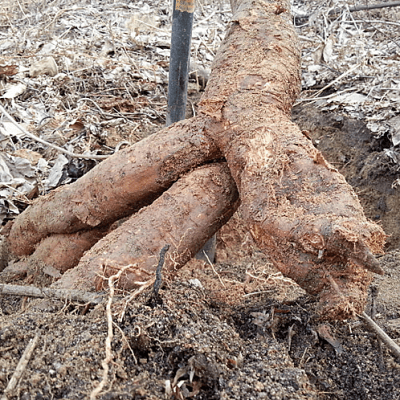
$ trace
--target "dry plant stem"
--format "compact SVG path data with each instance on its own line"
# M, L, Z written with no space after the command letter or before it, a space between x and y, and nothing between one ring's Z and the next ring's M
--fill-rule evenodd
M362 5L354 7L350 7L349 10L351 12L355 12L359 11L377 9L389 7L398 7L400 6L400 2L389 2L385 3L381 3ZM342 13L345 10L341 9L334 9L329 12L330 17L331 16ZM308 15L301 16L301 18L308 18L313 14L306 14Z
M24 352L6 388L3 395L0 400L8 400L8 394L13 390L14 390L22 376L22 375L26 368L34 351L37 344L39 338L39 334L36 334L34 338L31 339Z
M368 20L365 19L361 20L355 20L352 22L357 23L370 23L375 24L390 25L399 27L400 25L400 23L390 22L392 21L374 20ZM378 87L380 86L376 87L379 88L381 90L390 90L397 91L400 89L396 88L384 87ZM395 42L397 46L398 46L396 42Z
M197 166L220 157L219 151L215 144L202 133L205 128L204 119L194 121L188 120L173 125L111 156L74 183L69 185L63 186L40 198L15 220L8 236L9 245L11 253L18 256L31 254L39 241L52 234L65 234L107 225L121 218L128 216L149 204L175 182L179 177Z
M96 399L103 389L106 384L108 380L109 364L112 360L113 356L111 348L111 344L113 337L113 326L112 313L111 308L114 296L115 290L114 284L121 276L123 272L131 266L127 265L112 276L107 279L109 288L109 296L108 301L106 307L106 312L108 331L107 337L105 343L105 349L106 357L102 362L103 372L102 379L96 388L91 392L90 396L90 400Z
M374 4L362 5L354 7L350 7L348 11L353 12L365 10L376 9L390 7L398 7L400 6L400 2L388 2L386 3L378 3ZM334 14L340 12L339 10L332 10L330 13Z
M370 329L374 331L378 337L379 337L398 359L400 359L400 346L395 342L377 325L375 321L371 318L364 312L359 316L363 319Z
M361 64L357 64L348 70L343 73L324 87L313 94L313 98L304 99L300 99L295 103L296 105L302 102L308 101L312 101L312 102L316 101L320 99L318 96L322 93L327 89L332 86L357 69L361 66ZM336 97L339 93L335 93Z
M169 250L170 246L171 245L167 244L161 249L160 254L160 256L158 264L155 273L155 281L153 289L153 293L156 298L159 294L159 290L161 286L162 282L162 269L164 265L165 257L166 252Z
M77 154L69 151L46 141L29 132L24 128L18 124L12 116L5 110L3 106L0 105L0 111L8 118L10 122L14 125L26 136L35 141L45 145L71 157L75 158L88 159L99 160L103 160L109 157L109 155L95 155Z
M294 103L294 107L295 106L299 104L304 101L315 101L323 99L329 99L335 97L344 93L352 92L356 92L356 89L354 88L348 88L340 91L336 91L333 93L326 96L322 96L309 98L299 99Z
M4 284L0 284L0 295L25 296L39 298L53 298L62 300L73 301L77 301L86 303L97 304L101 303L104 299L104 296L97 293L80 291L76 290L60 289L44 288L40 288L29 286L24 286Z

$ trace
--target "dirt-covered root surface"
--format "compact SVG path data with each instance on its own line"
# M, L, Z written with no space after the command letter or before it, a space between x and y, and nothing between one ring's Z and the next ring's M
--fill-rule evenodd
M312 140L316 148L321 151L325 158L344 175L346 179L353 187L361 202L367 217L381 225L388 235L386 248L390 250L400 248L400 188L399 184L400 172L400 166L395 154L390 138L387 134L378 139L367 129L365 121L349 118L334 112L320 111L314 104L310 105L301 104L293 109L293 119Z
M113 301L112 314L114 336L111 343L112 359L109 364L108 380L98 399L269 399L277 400L312 399L400 399L400 365L359 320L325 325L316 319L314 300L295 285L274 270L259 253L255 252L240 264L233 265L218 263L211 267L200 261L193 261L172 281L166 275L157 299L151 286L134 298L129 294L116 296ZM29 341L38 334L39 340L19 384L7 399L87 399L103 378L102 362L106 356L105 344L107 335L106 302L94 307L51 300L31 300L3 295L0 300L2 314L0 318L0 392L4 391ZM377 320L393 338L400 338L399 308L400 296L392 295L400 276L400 253L392 252L381 259L387 274L374 282Z

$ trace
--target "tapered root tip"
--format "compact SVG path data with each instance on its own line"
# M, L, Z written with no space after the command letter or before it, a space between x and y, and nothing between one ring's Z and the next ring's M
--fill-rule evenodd
M372 272L380 275L384 275L385 273L384 271L377 260L369 250L365 249L364 252L363 257L350 257L350 260L356 264L363 267L368 270Z

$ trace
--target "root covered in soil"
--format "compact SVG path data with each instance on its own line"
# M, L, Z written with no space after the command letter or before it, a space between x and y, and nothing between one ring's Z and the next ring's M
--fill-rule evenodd
M320 313L324 318L341 319L353 317L364 309L371 272L383 273L373 255L382 251L386 235L379 226L367 221L356 195L340 173L328 163L311 142L290 119L291 107L300 90L300 59L296 36L291 20L289 2L282 0L277 2L240 0L233 3L234 16L228 33L214 61L212 73L200 104L199 115L185 122L176 124L116 155L102 163L73 185L58 190L39 201L16 219L8 235L10 250L15 255L30 254L40 240L52 234L63 234L90 228L105 226L150 204L147 208L133 215L131 220L101 239L81 260L77 270L65 274L59 285L78 279L99 287L94 281L98 274L112 275L116 269L134 263L137 276L129 284L129 279L121 279L120 284L128 288L138 279L147 281L154 272L154 258L170 236L177 267L181 267L227 219L233 213L232 198L215 206L205 185L185 187L184 196L171 207L164 208L170 198L180 198L171 186L175 180L184 182L183 173L204 163L224 157L239 192L244 222L258 245L281 271L310 293L320 297ZM233 193L231 178L221 173L219 188L222 193ZM202 204L201 214L207 216L200 225L196 220L197 205L191 204L193 199ZM166 213L166 218L156 232L151 226ZM194 235L180 247L179 242L192 229ZM182 222L186 214L194 217ZM137 242L130 241L133 233Z

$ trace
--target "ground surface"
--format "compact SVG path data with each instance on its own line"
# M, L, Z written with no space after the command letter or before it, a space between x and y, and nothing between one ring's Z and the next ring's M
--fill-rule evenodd
M173 282L166 276L158 300L153 300L151 288L131 301L126 293L115 299L113 307L114 337L112 343L113 359L105 392L98 398L105 399L155 399L164 398L233 399L400 399L400 365L360 321L351 321L322 325L313 312L313 299L303 293L297 286L274 271L265 257L257 250L235 216L219 235L218 262L212 267L200 261L194 261L182 270ZM107 329L104 303L93 308L54 300L36 301L3 295L0 299L1 314L0 321L0 390L4 389L30 339L39 334L39 341L30 363L12 399L76 399L89 398L89 394L101 379ZM320 115L311 109L303 109L296 118L302 126L301 116L307 116L308 129L319 148L332 152L331 162L335 162L354 140L359 140L354 163L352 157L340 168L350 181L359 177L355 172L375 149L367 146L363 150L361 138L369 133L354 121L342 121L344 126L352 126L350 130L334 128L329 115ZM377 278L373 285L376 319L394 339L400 338L400 296L398 289L400 278L400 252L392 250L380 259L387 276ZM377 175L378 163L374 169L374 179L362 181L362 193L375 193L375 179L384 181L388 175ZM320 330L328 327L339 346L333 347ZM30 276L20 283L49 283L39 276ZM378 212L366 196L366 210L373 218ZM342 138L334 147L331 142L333 134ZM166 395L168 384L172 387L170 396ZM355 129L362 133L354 139ZM390 246L395 249L397 242L391 241ZM385 196L394 196L389 190ZM397 218L393 209L392 219Z
M113 356L107 382L99 399L306 399L384 399L400 399L400 364L360 321L347 321L323 325L314 315L314 300L272 268L267 258L256 249L237 215L219 232L217 258L214 267L199 261L192 261L173 279L164 275L159 297L155 299L150 288L133 298L130 293L116 293L112 308L114 335L111 346ZM53 33L60 39L67 38L64 49L51 50L66 81L58 87L58 80L41 77L28 81L29 90L16 100L19 108L9 98L6 105L24 122L23 105L29 105L31 114L53 110L52 90L60 101L53 109L65 111L45 124L32 124L45 138L79 151L107 153L126 140L132 143L161 128L165 122L165 82L146 72L149 68L144 60L153 60L161 68L167 68L166 56L154 50L165 45L142 46L143 35L154 36L154 32L143 32L132 22L132 30L139 30L133 41L123 42L125 33L114 26L115 52L105 49L110 27L97 25L102 18L113 18L113 10L107 8L107 2L93 2L89 14L82 17L71 8L64 15L40 2L43 28L51 28L49 23L65 17L63 24L55 24ZM106 301L96 307L50 299L39 300L3 295L0 299L0 394L4 391L29 341L38 334L38 343L22 377L9 399L87 399L102 379L107 334ZM331 163L342 172L358 194L368 217L381 223L389 236L386 254L379 259L387 275L377 278L372 285L367 313L374 313L376 320L392 338L400 342L400 271L399 190L393 183L399 178L396 163L387 155L393 146L387 135L378 138L367 129L364 118L352 119L336 110L330 111L302 103L293 110L293 118L308 134ZM214 36L213 42L201 31L195 42L200 60L206 62L223 34L212 18L206 21ZM19 8L9 2L10 11L22 12L19 17L20 27L29 22L26 36L35 31L30 18L38 10L26 8L22 1ZM26 48L28 42L14 43L22 64L50 41L44 36L36 49ZM51 283L52 277L37 271L14 284L43 286ZM28 148L43 155L53 170L57 153L30 142ZM70 159L56 183L65 183L74 179L73 167L83 170L87 166L72 164ZM219 15L219 5L214 7L205 1L201 19ZM116 67L127 53L134 70L122 72ZM191 93L187 114L192 114L200 94L197 87ZM90 57L100 60L96 48L108 59L107 64L93 65ZM93 17L89 27L96 26L97 31L87 35L85 22ZM85 43L90 37L88 48L84 49L73 43L76 38ZM12 199L21 211L26 205L23 198ZM127 9L126 5L117 3L118 19ZM48 191L51 183L45 182L37 189L40 193ZM79 103L82 98L95 98L103 113L89 100ZM2 59L2 64L16 62L10 54ZM11 18L9 14L2 26L5 33ZM161 22L167 19L167 11L160 10ZM145 26L155 26L157 21L148 19ZM74 58L68 53L70 44L75 51ZM14 31L12 40L17 41L19 37ZM4 214L9 218L11 211L11 206ZM145 1L134 5L141 9ZM102 9L104 14L95 13L95 9ZM59 126L65 127L61 136Z

